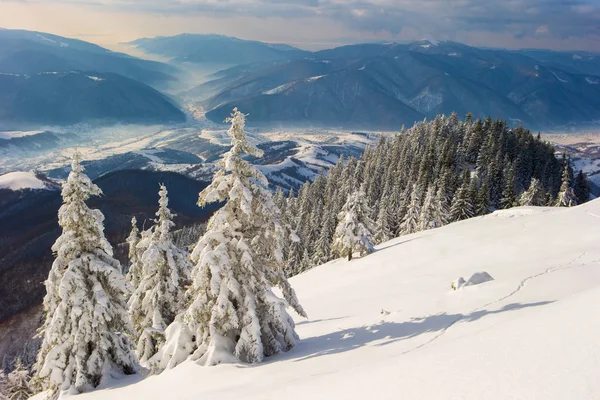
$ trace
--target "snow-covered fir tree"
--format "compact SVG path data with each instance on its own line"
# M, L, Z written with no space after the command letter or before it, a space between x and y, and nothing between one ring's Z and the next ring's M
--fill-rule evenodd
M565 160L564 167L562 177L562 183L557 198L556 202L556 206L561 207L571 207L577 205L576 195L571 184L570 171L569 166L569 162Z
M537 178L533 178L529 187L527 191L523 192L519 200L519 206L544 206L546 202L546 194L540 182Z
M164 332L167 327L184 308L184 293L190 279L190 271L191 267L187 252L179 248L174 244L171 230L175 225L173 221L174 215L168 207L168 193L165 186L161 184L159 194L159 209L156 214L157 218L151 234L138 244L145 248L140 260L141 269L138 283L128 303L131 320L138 340L137 353L142 363L146 363L157 351L164 342Z
M469 171L465 170L463 175L462 182L454 197L450 212L450 221L458 221L470 218L475 215L474 208L470 195L470 184Z
M137 368L137 359L129 336L131 329L125 300L131 291L129 283L122 274L119 262L113 258L113 250L103 234L103 214L98 210L91 210L85 203L90 197L100 195L101 191L84 173L80 161L80 156L77 152L73 159L71 172L62 189L63 204L59 211L58 217L62 232L52 248L56 256L46 283L47 294L44 300L45 321L41 329L42 342L37 361L36 371L44 389L56 390L69 390L75 393L86 391L99 385L104 377L120 374L133 374Z
M327 262L331 259L331 241L334 235L336 226L335 225L335 216L327 209L323 218L323 224L318 238L316 242L312 261L314 265L320 265Z
M126 241L128 245L129 267L127 273L127 277L134 287L138 286L140 279L142 270L141 261L141 253L139 248L137 247L140 241L140 232L137 226L137 219L134 217L132 217L131 224L132 224L132 228L128 237Z
M374 224L370 218L370 208L367 203L365 193L361 190L357 190L349 196L338 217L339 222L335 232L332 244L332 251L341 256L346 257L351 261L353 253L357 251L362 255L371 254L374 250L374 240L372 232Z
M421 230L420 220L421 214L421 193L416 183L412 188L412 193L410 199L405 215L400 226L400 231L401 235L406 235L411 234L417 232Z
M28 400L33 394L33 390L30 385L29 371L25 368L20 359L17 359L14 370L8 374L6 381L6 395L9 400Z
M293 321L286 309L290 305L299 315L306 316L283 272L282 243L284 231L279 221L279 212L267 187L268 183L265 176L256 168L242 158L243 153L261 157L263 152L249 142L244 131L245 116L235 108L230 119L231 127L228 132L232 140L232 147L221 163L222 168L215 175L212 183L200 193L198 205L202 206L214 202L225 202L224 206L211 217L205 234L198 242L191 256L196 263L193 273L193 282L190 292L192 302L185 314L185 319L197 339L198 347L192 358L204 365L213 365L223 362L239 360L252 363L259 362L267 356L290 350L298 340ZM285 299L278 298L270 289L278 285Z
M375 224L375 232L374 237L377 243L382 243L390 240L395 236L390 225L391 218L388 198L385 195L381 200L379 206L379 210Z

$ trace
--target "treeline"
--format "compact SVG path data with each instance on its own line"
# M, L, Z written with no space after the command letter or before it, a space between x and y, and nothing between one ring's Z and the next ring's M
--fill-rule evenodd
M436 227L457 221L520 205L551 206L569 206L589 200L589 186L582 172L574 179L571 162L565 155L557 158L553 147L522 127L510 129L504 121L489 118L473 120L469 114L463 122L454 114L449 117L439 116L431 122L422 122L392 137L383 136L375 146L367 148L363 156L359 158L342 159L326 173L322 172L315 181L302 186L296 197L292 191L286 197L280 188L274 198L282 213L283 222L298 236L287 241L284 248L287 261L287 274L293 275L343 255L331 250L336 228L340 222L342 208L351 194L356 191L365 197L369 211L365 222L376 242L383 242L398 236Z

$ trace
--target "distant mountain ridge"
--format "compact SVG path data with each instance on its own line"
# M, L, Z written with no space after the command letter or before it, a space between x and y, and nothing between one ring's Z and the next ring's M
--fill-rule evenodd
M491 116L505 119L515 126L522 123L537 129L600 121L600 75L589 74L600 64L600 57L579 52L565 53L526 50L518 51L481 49L454 42L419 41L407 44L359 44L311 53L309 57L287 59L234 67L214 75L215 79L190 90L185 94L200 101L212 121L220 123L235 105L251 115L251 123L268 124L397 129L403 124L411 124L418 120L455 112L463 115L469 112L479 117Z
M210 35L185 33L180 35L138 39L126 44L134 46L139 50L169 58L174 62L229 64L234 65L287 59L306 56L311 53L283 44L272 44L256 41L245 40L229 36L209 34Z
M0 30L0 129L36 128L48 125L67 125L81 122L107 124L119 122L146 124L180 122L185 121L185 114L168 98L155 88L165 88L177 82L175 75L180 72L177 68L167 64L144 60L121 53L116 53L91 43L44 33L19 30Z
M90 71L114 73L152 85L160 87L176 81L175 75L179 72L177 68L168 64L136 58L123 53L117 53L91 43L41 32L18 30L0 30L0 72L6 73L25 74L48 72Z

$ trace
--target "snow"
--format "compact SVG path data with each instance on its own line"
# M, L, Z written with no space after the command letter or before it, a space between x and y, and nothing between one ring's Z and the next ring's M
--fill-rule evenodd
M376 253L354 261L336 260L290 279L310 319L298 319L297 330L301 338L297 347L287 353L269 358L261 365L252 366L239 364L202 367L189 361L160 375L142 380L137 376L107 383L103 389L78 396L80 400L197 398L241 399L368 399L397 399L399 390L406 399L578 399L600 399L600 347L597 339L600 334L600 199L572 208L539 209L512 218L480 217L396 239L381 245ZM496 280L454 291L449 285L456 276L469 276L477 271L487 271Z
M296 82L288 82L288 83L281 85L273 89L263 92L264 95L271 95L278 94L284 91L293 86Z
M13 190L30 189L46 189L44 182L37 178L35 176L32 172L23 172L19 171L17 172L11 172L0 176L0 189L9 189Z
M590 77L586 77L586 81L590 84L596 85L600 83L600 80L596 78Z
M42 41L51 43L56 44L56 41L52 39L46 37L40 34L37 34L37 38L38 36Z
M43 132L45 131L38 130L36 131L0 131L0 139L9 139L13 138L29 136L38 134Z
M554 71L550 71L556 78L559 81L563 83L568 83L568 80L566 80L558 76Z
M322 78L328 75L318 75L320 76L315 76L308 78L307 77L307 82L313 82Z

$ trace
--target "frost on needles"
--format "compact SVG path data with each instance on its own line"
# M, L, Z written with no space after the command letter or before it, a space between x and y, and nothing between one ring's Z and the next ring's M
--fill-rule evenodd
M285 231L279 221L280 214L267 187L267 179L261 172L242 158L243 153L261 157L263 153L248 141L244 132L245 116L235 108L230 119L231 127L228 132L232 140L232 147L221 162L222 168L216 174L212 183L200 193L198 205L202 206L214 202L225 202L224 206L209 219L207 231L194 248L192 258L196 264L192 274L193 283L190 292L192 302L185 314L185 320L194 333L199 345L192 357L204 365L215 365L223 362L240 360L251 363L260 362L267 356L291 349L298 339L294 322L286 309L290 305L300 316L306 316L284 274L282 246ZM270 289L276 285L283 294L283 299L275 295Z
M46 283L47 294L44 299L45 321L41 329L42 342L37 361L36 369L42 388L53 391L66 390L77 393L97 387L104 377L134 373L138 366L132 343L128 336L131 331L126 305L126 299L130 292L130 285L122 274L120 263L114 259L112 247L104 236L103 215L100 211L88 208L85 201L101 194L101 190L83 173L84 169L80 164L80 155L76 153L72 162L72 171L62 189L63 204L59 211L59 224L62 228L62 234L51 248L56 256Z

